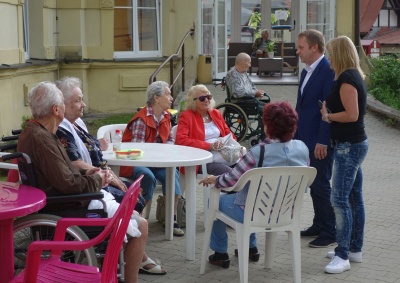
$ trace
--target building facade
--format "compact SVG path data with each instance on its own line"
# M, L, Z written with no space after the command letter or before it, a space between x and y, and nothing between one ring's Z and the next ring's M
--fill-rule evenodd
M0 135L9 135L12 129L20 128L23 118L30 115L27 94L31 87L42 81L54 81L64 76L75 76L82 79L85 103L89 112L133 112L136 108L144 105L146 100L145 93L151 75L167 57L176 52L184 35L192 28L196 29L194 35L185 41L185 60L190 60L185 69L185 79L194 81L197 77L197 65L198 55L202 53L200 42L205 38L201 30L203 2L211 2L203 0L35 0L0 0L0 92L2 109L0 113ZM354 38L354 1L336 0L336 34L344 34ZM157 76L157 80L169 81L169 64ZM176 70L181 64L180 60L175 60Z

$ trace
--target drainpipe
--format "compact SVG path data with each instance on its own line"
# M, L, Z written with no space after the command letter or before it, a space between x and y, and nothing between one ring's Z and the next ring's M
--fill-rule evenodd
M358 53L360 52L360 0L355 0L355 8L354 21L355 25L354 32L355 33L354 38L354 42L357 49Z
M60 64L59 47L59 33L60 35L58 28L58 19L59 21L58 14L58 8L56 4L56 10L55 8L56 14L56 26L55 24L56 29L54 33L56 37L56 53L57 71L57 80L60 79Z

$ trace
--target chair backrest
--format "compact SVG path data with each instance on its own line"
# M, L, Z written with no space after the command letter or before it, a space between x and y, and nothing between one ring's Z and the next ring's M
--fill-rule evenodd
M253 53L252 46L252 42L249 43L245 42L230 42L228 52L228 56L235 56L239 54L240 53L246 53L251 56L252 51Z
M177 129L178 125L173 125L175 126L172 126L170 134L171 134L171 138L175 140L176 139Z
M6 160L16 159L18 164L18 169L20 177L21 182L26 185L37 187L36 176L35 178L33 165L30 158L27 154L20 152L14 152L16 153L12 153L5 155L3 155L1 159ZM14 169L15 164L12 165L14 166L9 169Z
M6 158L4 161L3 156L9 157L7 156L11 153L5 152L0 152L0 167L1 169L18 170L18 168L17 164L9 163L10 162L4 162L10 158Z
M302 201L306 188L311 185L316 175L316 169L312 167L300 166L286 166L282 167L269 167L257 168L247 171L239 180L235 187L237 189L242 188L248 183L249 189L246 202L244 220L245 230L252 226L261 227L278 227L293 224L299 225L300 223Z
M99 237L105 237L111 233L106 251L102 269L102 282L117 282L116 277L116 271L118 260L118 258L128 226L132 216L140 190L140 182L144 175L141 175L138 179L133 182L127 191L117 211L114 215L111 222L107 225Z
M230 90L228 85L227 85L225 77L223 77L221 83L226 91L227 99L226 97L225 102L231 102L232 97L231 96Z
M109 142L113 142L113 138L117 129L121 131L121 135L122 135L126 128L127 124L109 124L111 125L106 125L99 128L97 132L97 139L99 139L104 138L109 140Z

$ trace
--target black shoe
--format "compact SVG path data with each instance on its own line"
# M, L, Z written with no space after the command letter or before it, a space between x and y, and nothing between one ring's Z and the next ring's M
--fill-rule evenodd
M302 231L300 231L300 236L303 237L318 237L320 235L320 231L319 231L316 229L312 227L308 227L310 228L305 229Z
M249 260L253 261L254 262L258 262L259 260L260 255L258 251L257 247L253 247L255 248L249 248ZM236 258L238 255L238 249L234 249L236 250L234 251Z
M229 255L226 253L221 253L215 252L214 254L209 256L209 260L210 264L216 265L225 268L229 268L230 262Z
M311 247L318 248L323 248L336 245L336 240L323 238L319 237L309 243L310 248Z

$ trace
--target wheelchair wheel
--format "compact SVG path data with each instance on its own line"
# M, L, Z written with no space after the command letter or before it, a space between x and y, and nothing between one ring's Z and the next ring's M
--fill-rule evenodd
M232 133L236 136L238 143L244 140L246 136L248 129L248 124L249 124L247 116L243 110L238 106L232 103L222 103L215 107L217 108L221 113L226 123L230 129Z
M249 138L248 142L249 144L249 148L253 147L254 146L260 142L261 140L261 138L257 135L258 136L254 136L250 138Z
M34 214L17 219L14 223L14 267L15 275L19 274L25 267L28 246L35 240L51 240L53 239L57 222L61 217L47 214ZM97 262L96 255L93 248L90 248L82 251L63 251L61 259L66 262L79 263L97 267ZM78 241L88 240L88 238L84 232L77 226L71 226L67 231L65 240ZM50 251L44 251L41 258L48 258L50 255Z

